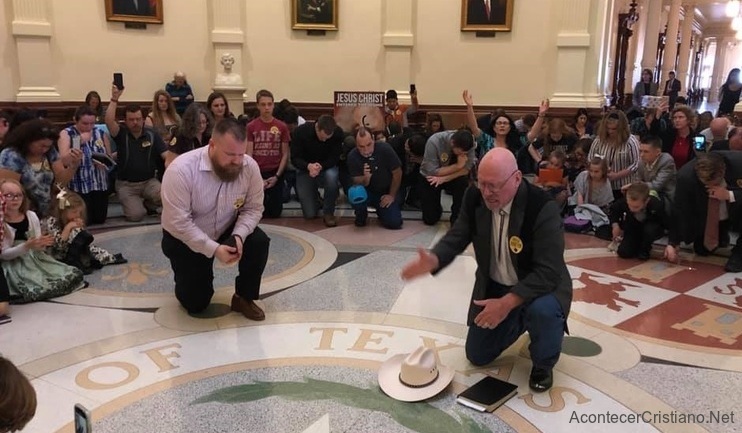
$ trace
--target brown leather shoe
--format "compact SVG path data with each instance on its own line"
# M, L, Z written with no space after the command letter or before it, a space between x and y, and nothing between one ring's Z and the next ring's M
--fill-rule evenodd
M327 214L323 216L323 218L324 222L327 227L336 227L337 225L337 221L334 215Z
M263 310L252 300L246 300L240 297L236 294L234 294L231 301L231 310L243 314L247 318L251 320L258 321L265 320L265 314Z

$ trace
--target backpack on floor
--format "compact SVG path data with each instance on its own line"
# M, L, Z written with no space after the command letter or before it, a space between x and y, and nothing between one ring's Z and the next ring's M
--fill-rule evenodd
M565 231L575 233L585 233L591 230L592 226L591 221L587 220L582 220L577 218L573 215L564 218L564 227Z

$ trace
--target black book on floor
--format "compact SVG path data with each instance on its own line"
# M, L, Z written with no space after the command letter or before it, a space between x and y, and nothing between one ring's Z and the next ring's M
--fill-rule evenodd
M456 401L461 404L479 411L483 411L491 412L517 394L517 386L490 376L486 377L459 394Z
M0 325L11 322L12 320L10 316L6 315L0 315Z

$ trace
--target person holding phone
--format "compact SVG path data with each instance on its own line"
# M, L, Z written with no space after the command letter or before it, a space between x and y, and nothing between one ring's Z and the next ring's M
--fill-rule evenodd
M387 126L393 122L397 122L404 127L408 127L408 115L415 113L419 107L418 96L415 85L411 83L410 87L411 105L399 104L397 91L393 89L386 91L385 122Z
M705 142L700 150L696 147L696 143L694 138L698 135L694 129L696 121L696 114L692 109L684 105L680 105L671 110L671 115L672 127L663 131L661 127L661 118L663 114L668 111L669 107L668 102L663 102L657 111L650 128L650 133L661 138L663 144L662 151L668 153L673 157L676 166L678 170L684 165L696 157L697 152L705 152Z
M105 118L106 125L116 145L118 163L117 167L116 192L123 208L125 218L129 221L137 222L142 220L148 213L156 214L158 208L161 204L160 191L160 182L156 176L164 170L164 163L167 153L167 147L159 134L155 133L151 128L145 127L141 107L137 105L128 105L125 110L125 120L123 124L119 124L116 119L116 113L119 99L123 92L122 88L115 84L111 88L111 99L106 111Z
M92 225L104 223L107 217L108 203L108 167L92 157L96 153L108 155L113 157L108 136L95 126L96 115L94 110L88 106L80 106L75 113L75 124L63 130L60 134L58 144L60 155L64 157L75 149L81 152L82 157L81 162L75 174L69 184L69 189L79 194L85 202L87 213L87 222Z

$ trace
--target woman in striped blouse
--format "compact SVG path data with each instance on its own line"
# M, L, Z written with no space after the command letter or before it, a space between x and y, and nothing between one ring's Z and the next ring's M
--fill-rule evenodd
M82 152L82 160L69 184L69 188L79 194L86 203L88 224L103 224L107 218L108 204L108 167L93 158L93 154L104 154L112 157L111 147L107 135L95 127L95 113L93 109L86 105L78 108L74 116L75 124L63 130L60 134L58 145L60 155L65 158L74 148Z
M615 199L622 197L621 187L632 183L638 179L636 173L639 163L638 140L630 134L628 121L624 113L620 111L614 111L605 115L599 126L597 136L590 148L588 160L598 157L605 159L609 169L608 177L610 181Z

